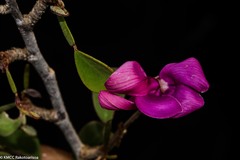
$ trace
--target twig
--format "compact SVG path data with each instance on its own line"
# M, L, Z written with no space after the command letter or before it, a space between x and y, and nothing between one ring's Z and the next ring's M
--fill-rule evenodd
M7 4L3 5L0 5L0 14L8 14L10 12L9 5Z
M28 60L34 67L42 79L50 98L53 108L65 117L64 119L55 123L61 130L64 134L74 153L77 160L81 159L80 158L80 152L81 148L83 145L72 124L69 119L68 114L65 108L59 88L57 82L56 78L55 73L49 66L43 57L40 51L34 34L32 30L27 29L26 28L25 24L27 24L24 19L22 14L20 11L17 3L16 0L6 0L6 2L10 7L10 11L15 21L24 41L26 46L26 48L29 54ZM42 10L39 14L40 15L42 14ZM37 10L34 11L37 12ZM36 17L35 22L37 18Z
M107 146L101 146L91 147L84 145L86 146L82 147L81 154L82 157L84 157L84 159L91 159L100 160L104 160L109 159L106 157L109 157L108 153L111 149L120 144L123 137L127 132L128 127L141 115L141 112L137 111L123 124L120 124L118 129L114 134L110 140ZM114 156L115 158L115 155Z
M26 48L20 49L22 48L12 48L12 49L5 51L0 51L0 69L4 71L4 70L8 65L16 60L27 60L27 59L29 55Z
M65 118L65 117L58 113L56 110L52 109L48 109L41 107L37 106L34 104L32 102L24 93L25 92L22 92L21 96L21 100L17 93L15 96L15 103L17 108L23 113L32 118L37 119L41 119L52 122L56 122L61 120Z
M48 6L47 3L51 1L52 0L37 0L31 11L28 13L30 14L24 15L24 19L25 27L29 29L33 29L32 28L37 22L41 17L42 15L45 11Z
M112 138L111 138L109 143L106 149L105 148L106 152L108 152L114 147L119 145L123 137L127 132L128 127L141 115L141 112L137 111L123 124L120 124L118 129L114 134Z

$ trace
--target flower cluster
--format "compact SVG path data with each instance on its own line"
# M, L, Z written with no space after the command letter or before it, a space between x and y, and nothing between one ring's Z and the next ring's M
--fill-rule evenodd
M198 60L192 57L178 63L170 63L163 67L158 76L152 77L148 77L138 62L134 61L127 61L112 74L105 83L106 90L101 90L98 97L101 106L106 109L113 110L128 110L137 109L144 114L150 117L159 119L170 118L176 118L184 116L200 108L204 105L204 100L200 93L206 92L209 88L209 84L205 77L201 66Z

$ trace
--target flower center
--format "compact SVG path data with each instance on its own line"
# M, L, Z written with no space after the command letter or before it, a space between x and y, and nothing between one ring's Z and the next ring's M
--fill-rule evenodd
M159 79L158 82L159 82L160 90L163 94L169 87L167 82L162 79Z
M159 88L161 92L161 93L165 93L167 89L168 90L169 89L169 85L168 84L165 80L159 78L161 77L157 76L154 78L158 81L159 85Z

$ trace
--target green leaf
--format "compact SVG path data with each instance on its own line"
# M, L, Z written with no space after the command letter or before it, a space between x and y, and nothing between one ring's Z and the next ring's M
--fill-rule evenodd
M11 75L11 74L8 69L6 69L6 73L8 81L10 85L11 89L14 94L17 93L17 89L15 85L14 81Z
M70 46L74 46L75 45L75 41L72 34L71 33L70 29L69 29L67 24L64 18L65 17L62 17L58 16L58 20L63 33L66 39Z
M95 146L103 144L104 140L104 136L103 134L104 128L104 124L98 121L91 121L89 122L83 126L79 133L79 135L81 139L83 142L83 143L87 144L91 146Z
M101 90L105 90L104 82L105 84L105 82L112 73L113 71L114 70L102 62L91 56L78 50L75 50L74 55L76 67L79 75L84 85L90 90L94 92L98 92Z
M4 111L8 110L16 106L15 102L11 103L0 106L0 113Z
M0 136L1 136L5 137L10 135L17 130L22 123L23 119L24 118L20 117L16 119L11 119L6 112L1 112L0 115Z
M14 152L25 155L36 156L38 156L40 159L40 143L37 137L30 136L25 133L25 132L20 129L19 129L14 132L14 133L9 136L5 137L0 136L0 144L5 147L11 150L14 150Z
M94 107L95 110L97 115L100 119L101 121L105 123L108 122L108 121L113 119L114 115L114 111L105 109L100 106L98 98L98 93L92 92L92 99Z
M24 132L30 136L37 136L37 131L35 130L36 129L29 125L22 125L21 128Z

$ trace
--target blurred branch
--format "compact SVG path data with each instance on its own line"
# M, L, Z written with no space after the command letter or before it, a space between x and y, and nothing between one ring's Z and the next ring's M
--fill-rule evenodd
M0 14L8 14L10 12L9 5L7 4L3 5L0 5Z

